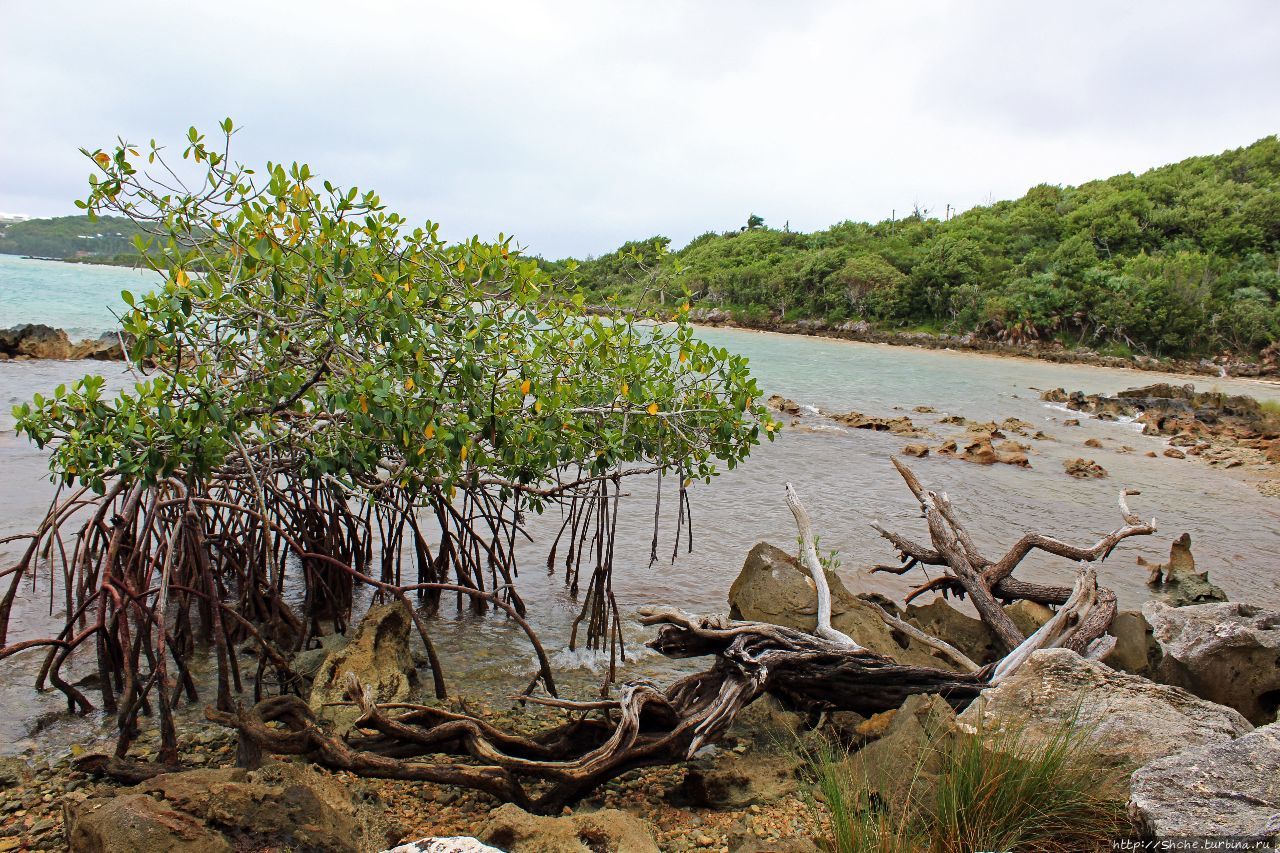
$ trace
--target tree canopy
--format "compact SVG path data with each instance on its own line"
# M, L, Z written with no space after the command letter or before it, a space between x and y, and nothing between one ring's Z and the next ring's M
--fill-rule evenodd
M808 318L834 323L862 319L880 326L971 331L1013 340L1051 340L1167 355L1193 355L1226 348L1248 354L1280 339L1280 141L1272 135L1240 149L1070 187L1037 185L1019 199L974 208L943 222L918 210L906 218L867 223L847 221L809 234L759 227L704 234L663 259L643 288L612 273L630 247L579 264L575 273L589 298L630 306L655 304L654 294L687 287L696 305L722 307L747 323ZM550 262L546 268L563 272L565 262Z

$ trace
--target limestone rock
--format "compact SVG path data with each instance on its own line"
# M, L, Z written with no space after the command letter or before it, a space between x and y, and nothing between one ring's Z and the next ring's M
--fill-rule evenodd
M921 797L937 778L940 762L940 751L958 732L954 710L938 695L917 694L908 698L894 714L884 734L842 761L842 775L877 794L885 802L905 802L909 796Z
M1130 810L1149 833L1158 837L1232 837L1257 841L1280 841L1280 722L1260 728L1231 741L1201 746L1161 758L1139 769L1132 777Z
M1095 449L1100 449L1103 447L1102 443L1099 439L1095 438L1089 438L1084 442L1084 446Z
M991 730L1005 723L1023 726L1031 739L1046 739L1060 732L1065 724L1088 732L1100 758L1113 766L1135 768L1188 747L1225 742L1252 729L1252 725L1235 710L1203 700L1179 688L1155 683L1141 677L1114 670L1099 662L1085 659L1068 649L1049 649L1035 652L1026 663L997 687L988 689L958 717L961 724Z
M760 542L752 548L729 592L730 616L735 619L765 622L807 631L816 628L816 592L812 579L791 555L767 543ZM948 660L938 657L934 651L889 628L881 618L877 606L852 594L835 573L828 571L826 575L832 597L832 625L870 650L893 658L900 663L954 669Z
M1182 687L1203 698L1234 708L1255 724L1262 725L1276 720L1280 701L1280 613L1236 602L1203 604L1183 607L1172 607L1153 600L1144 606L1144 614L1152 625L1153 635L1163 652L1154 677L1161 682Z
M1187 455L1182 451L1175 447L1168 447L1163 452L1163 456L1176 459L1184 459Z
M797 415L801 414L802 410L800 405L794 401L775 394L769 397L766 404L771 408L782 413L792 415Z
M748 749L745 753L721 752L711 758L699 759L687 764L684 780L673 793L673 799L699 807L722 809L740 809L755 804L770 803L799 791L798 773L801 767L801 760L794 755L766 749Z
M949 604L945 599L938 597L926 605L908 604L905 619L928 633L945 641L954 646L975 662L981 664L990 663L1003 655L991 629L979 619L969 616ZM1053 612L1043 605L1023 600L1003 608L1024 635L1029 635L1050 619Z
M472 837L460 837L440 837L426 838L402 844L381 852L383 853L504 853L497 848L492 847Z
M111 360L124 360L124 352L118 336L113 334L106 334L96 339L83 341L72 346L68 357L72 359L84 359L104 361Z
M321 776L307 765L271 764L251 773L235 768L195 770L161 775L112 796L100 796L66 805L66 822L72 849L92 851L195 851L211 853L266 845L335 853L359 848L360 834L349 795L340 783Z
M1075 458L1064 461L1064 468L1067 474L1078 479L1095 478L1104 478L1109 475L1104 468L1090 459Z
M644 822L629 813L616 809L604 809L594 812L557 817L545 817L529 814L513 804L506 804L494 810L476 835L479 839L510 853L658 853L659 849Z
M1162 592L1166 601L1174 606L1183 606L1211 602L1225 602L1227 598L1224 592L1209 581L1208 572L1197 572L1194 558L1191 551L1190 535L1184 532L1172 543L1168 562L1154 565L1141 557L1137 557L1137 564L1150 570L1147 585Z
M1140 611L1121 611L1116 614L1107 632L1118 640L1112 651L1103 658L1103 662L1116 669L1133 674L1149 677L1161 654L1159 646L1153 638L1151 626Z
M879 418L854 411L843 414L832 415L833 419L840 423L853 428L877 431L888 431L895 435L910 436L924 435L923 431L914 425L910 418L903 416L892 418Z
M311 708L319 718L329 721L337 733L346 734L359 716L358 710L351 706L326 707L327 703L340 702L345 698L347 673L353 671L363 685L373 688L375 701L382 703L408 701L416 680L416 671L410 649L411 615L403 602L371 607L362 620L352 641L326 658L315 675L309 702Z
M928 446L922 443L909 443L902 448L901 453L904 455L918 458L922 458L928 456L929 452Z

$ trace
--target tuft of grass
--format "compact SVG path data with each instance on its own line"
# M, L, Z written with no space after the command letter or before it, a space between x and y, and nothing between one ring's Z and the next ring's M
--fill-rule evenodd
M814 793L830 821L828 848L836 853L903 853L917 850L932 853L969 853L976 850L1007 850L1061 853L1110 849L1110 840L1132 832L1126 813L1125 774L1101 761L1091 747L1090 732L1067 724L1046 739L1029 739L1023 727L1013 724L998 731L949 734L923 745L918 756L902 756L903 773L914 767L905 798L886 803L865 779L854 779L843 761L846 755L832 745L805 750L814 781Z

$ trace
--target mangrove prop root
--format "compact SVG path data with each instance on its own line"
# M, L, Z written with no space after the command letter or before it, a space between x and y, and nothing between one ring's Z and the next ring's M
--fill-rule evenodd
M1069 599L1052 621L1020 644L1004 661L969 673L905 665L848 643L781 626L690 615L670 608L643 608L640 621L659 627L650 647L670 658L714 657L713 666L662 689L648 679L625 682L616 700L577 703L566 700L543 701L556 707L584 712L583 717L527 737L503 732L479 717L426 706L375 704L371 690L348 675L348 696L361 712L356 731L344 739L328 731L300 698L282 695L234 712L206 709L208 719L237 730L252 752L301 755L322 766L364 776L436 782L475 789L541 814L554 814L618 775L639 767L678 763L690 759L702 746L720 741L742 709L767 692L793 708L854 711L866 715L898 707L912 693L936 693L957 708L967 704L985 687L1013 673L1036 649L1095 641L1105 627L1096 617L1100 592L1094 571L1082 568Z

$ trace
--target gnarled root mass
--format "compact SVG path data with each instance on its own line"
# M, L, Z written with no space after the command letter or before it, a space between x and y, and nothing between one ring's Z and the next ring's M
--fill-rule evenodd
M575 712L572 720L529 737L506 733L477 717L422 705L379 706L352 676L347 693L362 712L356 733L343 740L326 731L297 696L273 697L251 709L206 711L209 719L239 730L245 754L301 754L322 765L367 776L419 780L470 787L537 812L553 814L609 780L637 767L682 762L723 736L743 708L767 692L793 708L854 711L869 714L898 707L910 694L938 693L957 708L970 702L983 688L1003 680L1040 648L1067 647L1099 655L1109 646L1103 638L1115 609L1114 593L1098 586L1096 573L1088 566L1079 569L1074 585L1061 591L1026 585L1037 598L1061 605L1051 620L1026 639L1010 626L1011 651L1001 662L963 672L901 664L863 648L836 630L814 634L775 625L695 616L664 607L641 610L641 622L659 627L649 646L669 658L713 657L712 667L662 688L647 679L624 683L617 699L582 702L554 699L530 700ZM1128 524L1092 549L1077 549L1041 535L1025 537L999 565L980 559L944 496L924 491L904 465L898 468L924 506L936 551L904 541L911 558L952 568L948 581L1001 612L994 597L1019 597L1005 585L1018 561L1034 547L1085 561L1105 556L1119 539L1155 529L1136 520L1122 504ZM787 496L801 531L803 553L810 546L807 514L790 488ZM811 572L822 573L815 559L805 561ZM990 606L978 610L991 625Z

